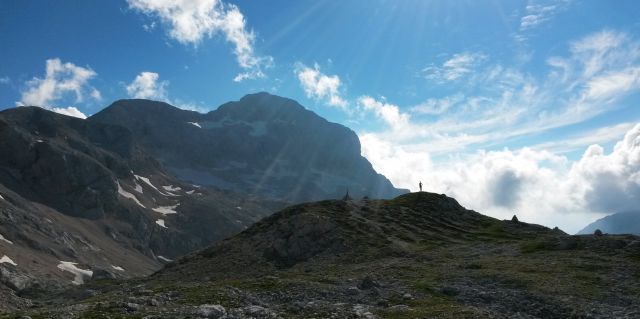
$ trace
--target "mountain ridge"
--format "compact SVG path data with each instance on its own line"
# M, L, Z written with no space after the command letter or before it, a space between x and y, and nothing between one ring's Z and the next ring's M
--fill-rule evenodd
M570 236L559 230L511 220L498 220L464 208L457 201L442 194L420 192L402 195L390 200L327 200L289 206L264 219L238 234L168 264L150 277L123 282L91 283L85 288L95 292L89 299L78 289L66 292L63 298L44 298L45 306L25 312L31 315L61 318L74 311L77 316L112 317L127 316L173 318L209 317L214 318L527 318L633 317L639 310L640 283L633 279L640 271L636 261L640 253L640 236Z
M132 131L153 154L170 172L183 180L290 202L299 202L341 197L348 189L353 195L386 198L394 197L407 191L394 188L390 181L375 171L370 163L361 155L359 139L353 131L341 125L329 122L293 100L262 92L245 96L239 100L226 103L206 114L169 108L167 103L142 100L119 100L87 120L124 126ZM162 112L149 112L140 110L143 106L161 108ZM172 113L171 117L163 116L167 112Z
M640 234L640 212L634 211L630 211L626 212L622 212L616 213L606 216L591 223L580 230L577 234L593 234L598 229L605 233L616 234Z

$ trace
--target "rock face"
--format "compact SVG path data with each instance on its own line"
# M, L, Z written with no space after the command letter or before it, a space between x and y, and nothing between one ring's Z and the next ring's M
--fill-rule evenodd
M292 100L264 93L246 95L241 100L224 104L214 111L204 114L181 110L165 103L142 100L120 100L91 117L90 121L124 126L133 132L142 145L173 174L185 181L291 202L299 202L341 197L348 188L353 197L391 198L407 191L397 189L383 176L375 172L371 165L362 155L357 135L346 127L329 122Z
M578 232L578 234L592 234L598 229L605 233L614 234L640 234L640 211L636 212L623 212L610 215L600 219L590 224Z
M127 128L69 117L35 107L21 107L0 112L0 258L1 282L15 292L22 292L32 286L55 287L71 283L78 273L93 271L96 278L141 276L150 273L162 267L162 258L172 259L239 232L261 218L269 214L281 204L181 182L167 172L136 140L135 136Z

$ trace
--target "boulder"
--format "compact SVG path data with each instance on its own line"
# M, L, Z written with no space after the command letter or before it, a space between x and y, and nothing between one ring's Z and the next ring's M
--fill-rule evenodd
M226 316L227 312L225 308L221 305L217 304L203 304L198 307L197 313L200 317L207 318L219 318L225 316Z
M93 270L92 278L90 279L95 280L116 279L116 275L111 272L101 268L97 268Z
M359 289L366 290L380 287L379 283L369 276L364 277L358 285L358 287Z

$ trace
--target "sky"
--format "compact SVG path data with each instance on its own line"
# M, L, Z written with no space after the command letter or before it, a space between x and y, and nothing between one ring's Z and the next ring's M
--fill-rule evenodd
M360 137L363 155L397 186L416 190L420 180L425 190L450 195L466 207L497 218L510 218L515 214L523 221L558 227L572 233L606 214L640 208L640 15L640 3L634 0L605 1L587 0L533 1L358 0L346 1L300 0L295 1L147 0L97 1L1 1L0 11L0 109L32 104L71 116L87 117L121 98L144 98L165 101L181 108L206 112L249 93L264 91L294 99L321 116L350 128Z

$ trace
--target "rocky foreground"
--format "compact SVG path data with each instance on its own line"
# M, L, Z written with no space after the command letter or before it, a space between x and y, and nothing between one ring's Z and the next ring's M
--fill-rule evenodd
M431 193L412 193L388 200L326 201L292 206L265 219L239 234L168 265L161 271L147 278L128 280L98 280L60 294L43 294L33 297L33 306L0 318L158 318L640 318L640 238L633 236L570 236L559 230L515 221L500 221L461 207L453 198Z

